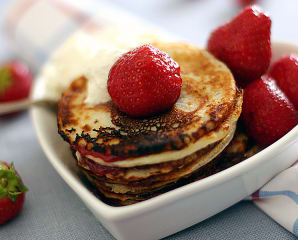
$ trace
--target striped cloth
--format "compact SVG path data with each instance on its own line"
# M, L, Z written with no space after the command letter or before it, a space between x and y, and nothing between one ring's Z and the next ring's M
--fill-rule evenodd
M276 176L259 190L251 195L249 199L253 200L255 204L274 220L293 234L298 237L298 160L296 163Z
M20 58L24 59L36 72L56 47L60 45L72 32L79 28L89 31L93 29L109 23L116 24L120 21L129 23L142 22L135 17L104 4L100 5L100 12L107 14L98 15L94 18L90 18L90 13L77 8L60 0L19 0L16 4L12 5L7 15L7 20L5 23L5 28L6 34L18 54ZM258 191L251 195L248 199L252 200L256 205L278 223L298 237L298 160L293 166L278 175Z

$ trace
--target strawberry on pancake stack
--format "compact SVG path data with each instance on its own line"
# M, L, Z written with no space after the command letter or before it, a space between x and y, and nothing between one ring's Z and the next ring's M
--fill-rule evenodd
M78 165L87 177L105 197L118 201L121 205L125 205L148 199L161 193L164 188L174 184L198 171L202 167L214 159L226 147L233 137L237 121L241 111L242 97L242 92L237 89L233 76L227 67L206 51L190 44L178 43L152 42L152 45L146 44L123 54L115 63L110 70L107 87L112 100L92 106L85 101L87 92L88 77L84 76L74 80L70 87L64 92L58 106L58 126L60 135L68 142L75 153Z

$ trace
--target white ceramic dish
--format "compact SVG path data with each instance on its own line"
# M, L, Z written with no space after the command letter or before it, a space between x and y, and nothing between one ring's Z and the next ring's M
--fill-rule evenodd
M279 172L285 169L295 162L298 158L298 125L293 129L288 134L264 150L252 157L228 169L204 179L187 185L140 203L129 206L121 207L114 207L107 205L92 194L84 185L80 180L75 162L70 152L69 147L57 133L56 114L49 109L36 107L31 110L32 117L39 141L44 151L51 163L57 171L88 207L91 211L99 220L111 233L115 238L127 240L138 239L156 239L164 237L184 229L208 218L238 202L258 189ZM273 43L273 60L285 54L293 52L298 53L298 47L290 44L282 43ZM33 92L33 97L38 96L39 84L37 84Z

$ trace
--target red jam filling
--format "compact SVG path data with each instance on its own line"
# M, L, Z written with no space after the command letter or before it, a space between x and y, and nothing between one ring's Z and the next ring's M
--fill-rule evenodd
M112 167L106 166L101 165L94 162L85 157L82 158L85 163L93 173L99 176L102 176L106 174L113 174L117 173L120 169L116 167Z
M89 155L94 157L102 159L105 162L114 162L119 161L127 159L123 157L120 157L112 155L105 155L101 153L99 153L92 151L86 150L85 148L76 146L72 146L72 148L78 151L83 156Z

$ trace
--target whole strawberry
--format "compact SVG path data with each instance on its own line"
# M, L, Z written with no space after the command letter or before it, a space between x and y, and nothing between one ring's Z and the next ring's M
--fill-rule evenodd
M25 197L25 193L27 189L23 184L21 179L14 168L13 164L9 165L6 163L0 162L0 225L6 222L17 215L22 209Z
M263 146L268 146L280 138L298 124L298 114L294 107L283 93L277 86L274 80L268 76L265 75L250 84L245 88L244 93L242 111L242 119L249 135L253 137L256 141L258 143Z
M298 56L293 54L280 58L280 59L274 63L269 72L270 75L275 79L277 84L280 88L294 105L297 110L298 108Z
M147 44L126 53L119 58L110 70L108 80L108 91L114 103L119 109L121 111L133 117L141 117L153 115L168 109L176 102L180 95L182 80L180 76L180 68L178 64L165 53L151 45Z
M270 36L271 20L261 9L254 5L247 7L241 12L236 17L226 24L221 26L211 33L209 38L207 47L210 52L219 59L226 63L233 73L239 86L243 87L252 81L260 77L268 69L271 57L271 47Z
M18 61L13 61L5 64L0 67L0 102L6 102L20 100L28 97L30 93L30 89L32 84L32 76L26 65Z

